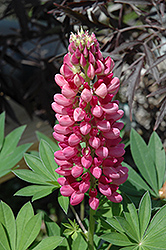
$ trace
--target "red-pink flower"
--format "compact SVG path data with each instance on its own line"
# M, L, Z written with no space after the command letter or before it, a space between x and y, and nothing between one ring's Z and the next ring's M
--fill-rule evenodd
M121 202L122 196L117 192L119 185L126 181L128 169L122 166L124 152L124 144L121 144L120 131L123 127L123 123L117 122L123 115L124 111L119 109L119 102L113 99L119 89L120 85L119 79L113 76L112 72L114 65L113 60L109 57L104 59L101 52L95 35L82 30L76 34L71 34L69 42L68 51L64 58L63 64L60 70L60 74L55 74L55 80L61 89L61 94L54 94L54 101L51 106L55 112L59 124L55 125L53 136L59 143L60 150L54 153L55 161L59 166L55 171L64 177L58 178L58 182L61 186L60 191L63 196L70 197L70 202L73 206L79 204L84 198L84 194L89 191L89 204L92 209L96 210L99 205L99 192L113 202Z

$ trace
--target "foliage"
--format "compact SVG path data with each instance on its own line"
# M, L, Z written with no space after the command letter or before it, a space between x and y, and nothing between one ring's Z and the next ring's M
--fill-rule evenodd
M126 249L150 250L157 249L164 250L165 248L166 224L165 225L166 219L166 205L159 209L157 213L156 213L151 220L151 202L150 197L148 191L142 198L139 205L138 214L136 208L126 197L124 200L124 210L123 208L124 217L116 217L108 218L104 220L107 224L112 226L116 231L114 232L103 234L101 237L102 239L111 243L118 246L123 246L119 249Z
M20 161L24 154L32 144L30 143L25 144L18 146L17 145L26 127L25 125L17 128L10 133L5 137L5 130L4 132L5 126L5 113L4 111L1 115L0 113L0 177L4 176L11 172L13 167ZM16 169L18 167L17 165Z
M165 198L165 193L161 193L163 185L165 181L165 165L166 167L165 151L162 144L160 139L156 132L153 132L150 138L148 145L147 145L138 133L133 129L131 130L130 143L131 153L135 163L138 169L139 173L138 173L130 166L127 163L123 162L123 166L128 167L129 171L129 176L127 181L121 186L121 190L127 194L138 204L140 198L147 189L155 201L156 205L161 206L165 200L160 201L159 199Z
M16 221L15 219L12 211L10 207L5 203L1 201L0 204L0 232L1 236L0 241L0 249L9 250L16 250L14 249L21 250L33 249L36 250L52 250L59 246L63 240L63 238L59 236L51 236L46 238L41 241L34 244L32 244L35 240L40 230L42 221L41 218L41 214L38 214L34 215L34 212L32 206L30 202L26 203L20 210L17 216Z
M57 167L57 165L54 160L54 153L52 149L46 141L42 140L40 141L39 150L39 157L36 156L32 154L25 154L24 158L30 170L22 169L15 170L13 171L15 175L16 175L23 180L34 184L26 187L18 191L15 195L28 196L33 196L32 201L39 199L51 193L55 190L60 187L60 186L57 181L58 176L55 171Z

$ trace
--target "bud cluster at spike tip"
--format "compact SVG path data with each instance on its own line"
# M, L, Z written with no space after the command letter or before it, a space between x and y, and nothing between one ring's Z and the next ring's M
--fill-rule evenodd
M58 182L61 186L60 191L63 196L70 197L70 204L74 206L80 203L84 198L84 193L89 192L89 205L95 211L99 205L98 192L104 195L112 202L121 202L122 198L117 191L119 185L125 182L128 176L128 169L122 166L124 152L124 144L121 144L120 130L123 128L123 123L118 121L123 115L123 110L119 109L119 102L113 98L119 90L120 84L119 79L113 76L112 70L114 66L113 60L109 57L104 59L100 50L98 41L93 33L91 35L86 31L81 30L78 34L71 34L69 42L68 51L64 58L63 65L61 66L60 73L55 75L55 82L61 87L61 94L55 94L52 108L56 113L56 118L59 123L54 126L54 131L53 136L59 143L60 150L54 153L55 161L59 166L55 171L64 177L58 178Z

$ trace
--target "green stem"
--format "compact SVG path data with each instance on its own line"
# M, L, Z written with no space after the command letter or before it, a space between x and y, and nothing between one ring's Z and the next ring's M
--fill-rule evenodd
M88 250L94 250L94 239L93 241L94 237L95 223L95 217L94 219L95 212L96 211L90 208L89 221L88 236Z

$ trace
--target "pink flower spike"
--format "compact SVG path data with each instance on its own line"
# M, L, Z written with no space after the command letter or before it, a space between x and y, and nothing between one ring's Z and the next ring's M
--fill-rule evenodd
M73 117L75 121L80 121L84 119L86 113L85 112L82 108L77 108L74 110Z
M91 174L97 179L99 179L100 178L102 173L102 169L98 167L94 166L93 165L90 169Z
M64 77L64 76L60 74L56 74L55 77L55 81L60 87L64 87L62 86L68 83L67 82Z
M76 165L72 167L71 173L74 178L78 178L83 172L83 167L78 165Z
M76 192L75 190L74 194L73 192L70 199L70 204L73 206L77 205L82 202L82 201L84 198L84 193L82 193L79 191Z
M118 104L114 103L116 102L112 102L107 104L102 105L102 107L103 111L107 114L115 114L118 110L119 109Z
M96 210L98 208L99 204L99 199L95 197L90 197L89 202L90 207L94 210Z
M92 95L91 91L85 88L82 92L81 94L81 98L86 102L87 102L87 103L91 101L92 97Z
M66 159L65 155L64 155L62 150L58 150L60 151L56 151L54 154L55 157L60 160L66 160Z
M87 74L88 77L92 80L93 79L95 75L95 71L93 65L90 63L88 67Z
M84 121L80 123L80 132L84 135L86 135L90 132L91 128L91 127L90 123Z
M119 193L115 192L110 196L107 196L108 200L109 200L116 203L120 203L122 201L122 197Z
M59 114L67 114L66 110L65 110L64 106L60 105L55 102L54 101L51 105L51 106L54 111L55 112Z
M83 54L81 54L80 61L80 65L84 68L86 66L87 62Z
M61 187L60 190L61 194L66 197L67 197L71 196L74 191L74 189L69 185L65 185Z
M70 84L65 84L62 88L62 93L65 97L69 99L75 97L76 96L76 92L71 89L69 85Z
M79 188L80 192L85 193L89 190L90 186L90 182L88 181L84 181L86 182L81 182L79 186Z

